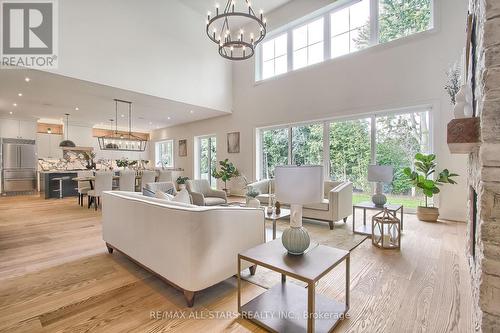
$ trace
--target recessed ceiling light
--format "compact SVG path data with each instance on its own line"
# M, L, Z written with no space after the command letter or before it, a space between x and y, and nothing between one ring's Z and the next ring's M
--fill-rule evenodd
M168 120L171 120L171 117L167 117Z
M123 114L121 114L122 119L125 115Z
M75 110L78 111L79 111L79 107L75 107Z
M195 112L192 110L189 112L192 114Z
M14 113L11 111L8 113L11 115Z
M18 96L21 97L24 95L22 93L18 93Z
M13 106L16 107L17 107L17 103L13 103Z
M31 79L29 77L25 77L25 81L28 82L30 82Z

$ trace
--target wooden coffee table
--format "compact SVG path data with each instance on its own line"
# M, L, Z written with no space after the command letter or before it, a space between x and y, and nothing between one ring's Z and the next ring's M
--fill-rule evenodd
M383 206L376 206L372 201L367 201L353 205L353 213L352 215L353 221L352 225L353 229L353 233L365 235L369 235L371 238L372 232L371 223L367 224L366 221L366 210L374 210L381 211L385 208L396 216L397 211L400 210L401 231L403 228L403 205L397 204L386 204ZM363 209L363 225L356 227L355 224L355 213L356 209Z
M350 256L348 251L337 249L323 245L313 244L304 254L299 256L289 255L279 239L262 244L238 254L238 311L243 318L247 319L268 330L275 332L330 332L345 315L349 308L350 286ZM243 305L241 303L241 260L262 266L281 274L282 278L280 283ZM346 263L345 298L345 304L315 293L315 286L320 279L343 261ZM307 283L307 289L286 281L287 276Z

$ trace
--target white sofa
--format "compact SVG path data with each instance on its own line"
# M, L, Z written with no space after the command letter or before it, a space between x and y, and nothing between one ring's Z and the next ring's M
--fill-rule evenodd
M103 238L110 253L115 249L123 253L137 263L158 275L172 285L183 291L188 305L192 306L194 302L194 293L221 282L237 273L237 253L265 242L265 223L263 210L237 207L202 207L143 196L141 193L109 191L104 193L102 218ZM250 269L252 275L255 271L254 265Z
M352 213L352 199L353 187L351 182L324 181L324 198L321 203L304 205L303 210L303 218L325 221L329 223L330 230L334 228L334 222L342 220L346 223L348 215L349 217ZM265 179L248 185L247 187L255 190L260 193L256 198L263 204L268 204L269 198L269 186L274 194L274 181ZM288 206L284 202L283 205Z

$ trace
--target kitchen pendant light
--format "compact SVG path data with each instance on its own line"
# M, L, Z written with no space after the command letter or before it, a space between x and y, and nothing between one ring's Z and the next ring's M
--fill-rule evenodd
M126 151L134 151L141 152L145 151L147 144L147 140L133 134L132 133L132 123L131 108L132 102L118 99L114 99L115 103L115 131L110 134L98 137L99 146L101 150ZM128 104L128 111L129 123L128 132L118 132L118 103L123 103Z
M76 147L75 143L73 141L69 140L69 115L71 114L66 113L66 126L65 130L66 134L66 140L61 141L59 145L59 147Z

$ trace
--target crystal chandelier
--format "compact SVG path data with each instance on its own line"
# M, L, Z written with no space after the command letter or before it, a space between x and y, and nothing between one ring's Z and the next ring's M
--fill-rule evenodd
M219 4L215 5L215 16L211 17L211 12L208 12L208 17L206 25L206 32L209 38L219 46L219 54L223 57L230 60L245 60L250 58L254 55L256 45L262 41L266 35L266 20L263 16L263 11L261 10L259 16L256 15L249 0L241 1L241 7L246 7L240 11L236 7L236 0L228 0L223 11L219 12ZM243 31L244 26L249 32ZM238 27L235 31L235 26Z
M99 146L101 150L128 151L145 151L147 144L147 140L132 134L131 113L131 108L132 102L116 99L115 100L115 115L116 119L115 124L115 131L111 134L98 137ZM117 123L118 117L118 102L128 104L129 128L128 132L124 133L118 131Z

